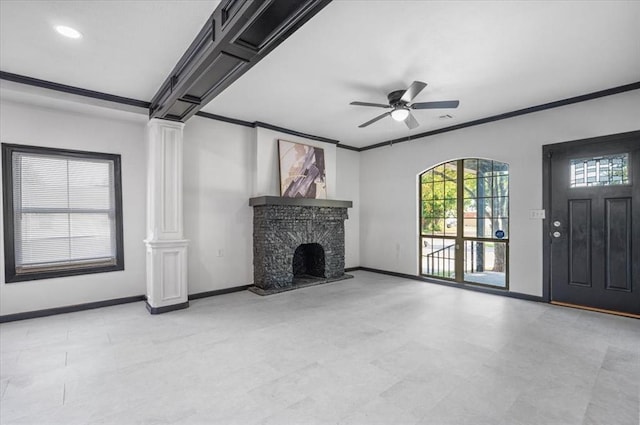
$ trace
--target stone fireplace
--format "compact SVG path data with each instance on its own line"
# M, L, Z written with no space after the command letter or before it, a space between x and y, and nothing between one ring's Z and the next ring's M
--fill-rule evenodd
M352 201L344 201L264 196L250 199L250 204L254 209L253 251L254 257L254 285L248 289L263 296L297 288L340 280L353 277L344 273L345 258L344 220L348 218L347 211L352 205Z

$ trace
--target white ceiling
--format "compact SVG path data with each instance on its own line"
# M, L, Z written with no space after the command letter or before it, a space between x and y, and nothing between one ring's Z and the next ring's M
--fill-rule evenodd
M246 121L260 121L314 135L340 140L346 144L359 147L604 89L640 81L640 1L491 1L375 1L335 0L202 110ZM0 1L0 70L122 96L149 101L219 2L214 0L200 1ZM387 117L362 130L356 126L386 111L348 105L352 100L385 103L387 92L407 87L415 79L429 84L415 102L460 99L458 110L420 110L413 113L421 125L413 131ZM59 22L74 26L86 35L80 42L63 39L53 33L52 25ZM454 119L438 118L448 112Z
M0 70L54 82L149 102L219 3L219 0L178 1L124 0L50 0L0 0ZM85 35L81 40L72 40L59 35L53 30L55 25L71 26Z

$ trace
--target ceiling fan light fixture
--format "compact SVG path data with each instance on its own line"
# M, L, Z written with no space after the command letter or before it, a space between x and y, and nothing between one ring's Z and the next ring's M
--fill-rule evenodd
M60 34L66 37L74 39L78 39L82 38L82 33L75 29L67 26L61 25L57 25L59 26L55 26L55 30Z
M405 108L397 108L392 111L391 112L391 117L395 120L399 122L404 121L409 115L409 110Z

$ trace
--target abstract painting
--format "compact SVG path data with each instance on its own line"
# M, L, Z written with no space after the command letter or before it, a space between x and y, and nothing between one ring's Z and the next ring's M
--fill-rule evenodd
M326 199L326 183L324 153L323 149L303 144L279 140L279 152L281 195L283 197L298 198L309 198Z

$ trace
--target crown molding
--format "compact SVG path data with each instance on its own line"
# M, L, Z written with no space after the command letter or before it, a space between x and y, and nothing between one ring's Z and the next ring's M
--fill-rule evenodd
M260 127L318 141L337 145L337 147L357 152L361 152L400 143L428 137L461 129L551 109L640 89L640 81L632 83L568 98L542 104L467 122L400 138L393 139L361 147L356 147L344 144L337 140L304 133L294 130L258 121L251 122L205 112L199 110L195 115L200 117L252 128ZM0 79L26 85L33 86L108 102L148 109L151 106L149 102L104 93L37 79L31 77L0 71Z

